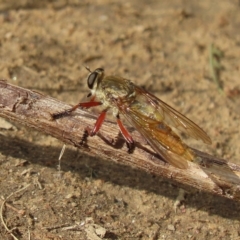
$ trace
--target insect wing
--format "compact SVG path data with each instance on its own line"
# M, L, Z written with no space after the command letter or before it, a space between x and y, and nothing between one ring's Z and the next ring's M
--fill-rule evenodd
M204 143L211 144L211 140L207 133L205 132L197 125L189 119L171 107L167 104L150 93L136 86L135 87L135 88L137 95L145 96L145 101L149 102L156 110L157 113L162 116L162 121L168 125L176 128L189 136L194 138L195 139L201 139Z
M129 123L134 127L135 127L137 131L141 133L142 135L157 154L164 160L174 166L182 169L186 169L188 166L186 159L182 156L171 151L171 149L167 149L162 143L164 142L162 142L166 137L157 130L157 126L154 129L153 124L151 128L147 127L141 120L139 122L139 117L140 116L136 117L136 114L132 113L128 114L123 114Z
M162 157L162 159L168 162L172 165L179 168L184 169L188 168L188 164L185 158L182 156L173 152L171 148L173 147L175 149L174 150L178 151L177 147L180 146L177 144L176 146L171 146L170 144L166 144L166 140L165 142L162 142L170 137L163 133L163 131L158 131L158 128L159 122L154 121L142 115L130 108L126 109L122 108L120 110L121 113L129 123L130 124L143 136L158 155ZM184 151L186 149L182 149L184 153ZM169 150L167 147L170 147ZM166 147L164 147L165 144Z
M209 137L202 129L189 119L150 93L134 85L135 91L135 96L132 100L116 101L115 103L119 110L119 111L134 128L141 133L141 134L148 142L151 146L164 160L177 167L182 169L187 168L188 164L187 160L192 161L195 156L191 151L173 131L169 126L175 127L176 128L190 136L196 139L200 139L206 143L212 143Z

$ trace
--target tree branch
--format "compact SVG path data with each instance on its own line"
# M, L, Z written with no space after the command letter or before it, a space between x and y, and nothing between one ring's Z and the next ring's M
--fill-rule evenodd
M136 141L136 148L133 154L128 154L126 146L120 145L118 140L113 147L113 141L116 137L117 131L116 125L110 122L106 121L101 128L101 133L94 137L88 139L87 146L81 146L80 143L85 128L94 124L96 119L94 115L86 111L79 109L69 117L65 117L56 121L52 120L51 114L70 108L70 106L63 103L52 98L33 91L12 85L3 80L0 83L0 116L36 129L37 130L48 134L68 144L74 145L79 148L85 153L97 157L102 158L129 165L135 168L142 169L153 174L170 179L195 188L231 199L240 201L240 166L214 157L200 151L194 150L204 163L204 167L201 164L189 163L189 168L185 170L179 169L165 163L159 159L153 151L142 139L136 131L132 133L133 137Z

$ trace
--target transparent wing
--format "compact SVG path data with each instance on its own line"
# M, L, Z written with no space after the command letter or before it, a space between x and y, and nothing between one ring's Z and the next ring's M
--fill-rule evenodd
M176 128L185 133L189 136L194 138L198 140L199 139L203 141L204 143L211 144L211 140L207 133L203 130L197 125L189 119L171 107L167 104L150 93L136 86L135 87L137 95L146 97L143 101L150 103L162 118L162 121L168 125Z
M131 99L122 99L113 103L118 109L121 115L123 115L126 119L148 142L151 146L161 157L172 165L183 169L188 167L188 161L194 161L195 155L189 147L183 143L179 136L173 132L170 126L174 127L196 139L200 139L204 142L210 144L211 141L208 135L198 126L189 119L153 95L142 89L136 86L135 87L135 96Z
M179 168L184 169L188 168L188 164L187 160L192 161L195 157L190 151L190 150L181 140L175 133L173 133L169 127L164 125L149 118L130 108L126 109L127 108L120 108L120 112L133 127L144 137L156 153L172 165Z

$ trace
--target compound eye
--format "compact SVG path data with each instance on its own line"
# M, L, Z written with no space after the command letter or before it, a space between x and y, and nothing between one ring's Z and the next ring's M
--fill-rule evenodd
M93 72L89 75L88 79L87 83L88 81L88 85L89 89L93 89L94 84L98 77L98 74L100 74L95 71Z

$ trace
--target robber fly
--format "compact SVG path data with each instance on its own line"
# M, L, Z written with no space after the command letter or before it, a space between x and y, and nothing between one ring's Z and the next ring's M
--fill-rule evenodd
M122 123L120 116L124 116L127 122L135 128L147 141L156 153L163 159L174 166L180 168L185 169L188 165L187 161L193 161L197 158L195 154L170 127L174 127L196 139L200 139L205 143L210 144L211 140L207 134L198 126L190 120L161 100L147 91L137 86L129 80L115 76L105 76L103 68L98 68L92 73L88 67L87 69L90 73L87 80L87 83L90 90L88 97L91 97L89 102L80 103L70 109L52 115L54 120L67 115L79 108L90 108L95 106L102 105L104 110L100 114L93 128L86 130L86 134L93 137L99 130L106 116L107 111L111 110L118 124L120 131L128 145L129 149L134 145L134 140Z

